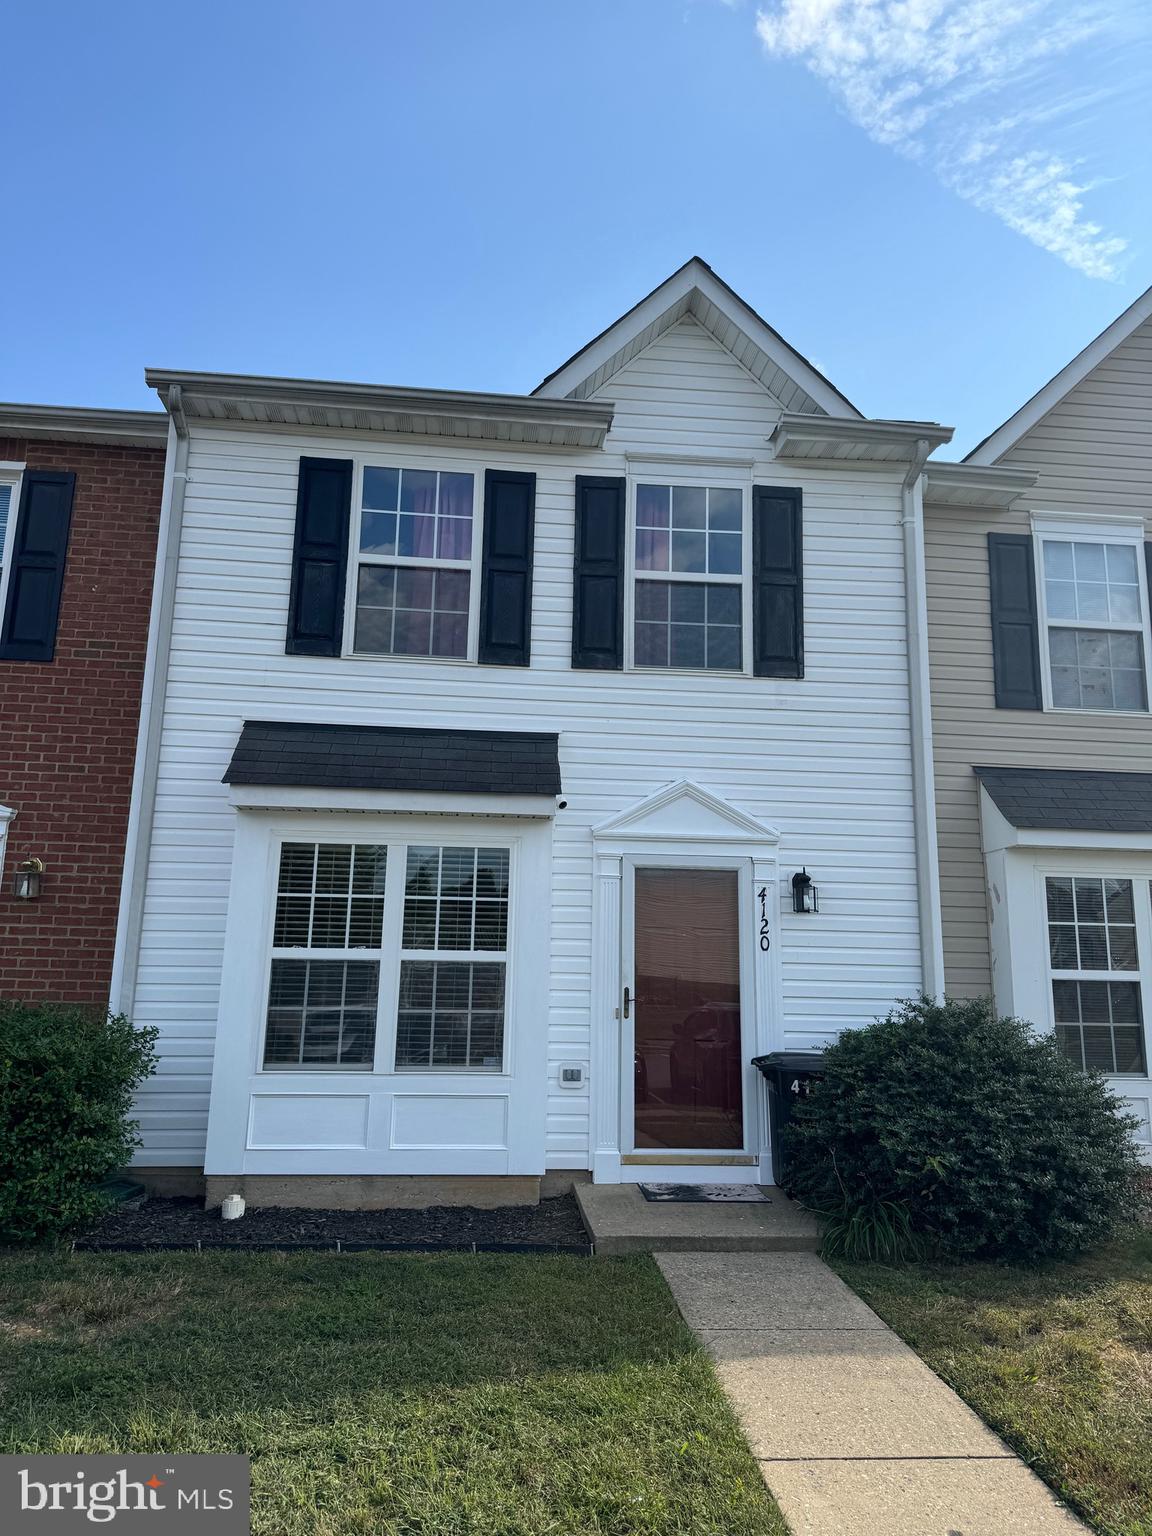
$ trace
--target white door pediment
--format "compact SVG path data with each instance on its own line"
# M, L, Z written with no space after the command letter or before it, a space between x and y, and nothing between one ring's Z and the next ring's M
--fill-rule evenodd
M641 840L753 845L773 849L779 842L779 833L698 784L683 780L667 786L625 812L620 813L593 829L593 837L599 842L611 843Z

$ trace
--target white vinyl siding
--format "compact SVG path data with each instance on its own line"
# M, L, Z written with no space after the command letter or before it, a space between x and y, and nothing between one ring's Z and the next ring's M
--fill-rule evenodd
M780 929L785 1016L773 1024L782 1047L824 1042L844 1026L862 1024L921 986L915 871L899 467L773 463L762 456L779 408L758 383L693 321L684 323L612 377L603 394L617 402L617 425L600 453L484 448L483 465L536 471L537 488L531 667L520 669L379 657L297 658L284 655L298 459L303 454L338 454L427 468L476 467L476 444L388 443L193 423L168 696L135 1006L136 1020L160 1026L161 1067L142 1097L143 1162L193 1164L201 1158L235 820L221 779L245 718L559 732L566 808L556 814L552 842L550 977L547 1160L552 1167L588 1166L588 1094L559 1089L559 1064L589 1062L593 879L591 828L680 778L692 779L780 830L782 886L804 864L822 887L819 918L785 915ZM805 678L801 686L741 676L579 671L570 667L575 474L628 475L630 454L737 453L756 481L804 488Z

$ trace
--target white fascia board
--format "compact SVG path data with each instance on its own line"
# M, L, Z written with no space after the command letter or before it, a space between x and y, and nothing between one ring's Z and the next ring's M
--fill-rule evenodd
M981 466L960 462L930 460L925 466L925 501L930 502L937 498L946 499L948 504L961 503L964 493L978 494L986 499L980 505L1009 506L1021 495L1029 491L1038 479L1038 471L992 466Z
M565 398L620 350L694 290L698 290L803 389L829 415L861 417L855 407L800 354L793 349L699 258L693 258L540 384L534 392L537 397Z
M933 449L950 441L954 432L953 428L930 422L820 416L803 413L784 413L774 428L770 439L776 448L776 457L787 457L790 446L817 443L865 445L870 444L907 447L909 459L917 457L919 443L927 442Z
M1016 849L1029 850L1074 850L1143 852L1152 851L1152 831L1145 833L1024 828L1013 827L1000 811L982 784L980 790L980 804L983 851L988 854Z
M230 803L240 811L280 811L356 813L479 817L525 817L539 819L554 819L558 809L557 800L547 796L480 794L234 785L229 787Z
M966 455L964 462L976 465L990 465L1012 448L1142 324L1152 316L1152 288L1149 288L1110 325L1021 407L1018 411Z
M148 368L144 378L166 404L172 387L180 386L187 411L189 398L201 397L222 401L369 410L420 415L440 415L467 420L501 420L573 427L605 433L611 427L614 407L606 401L552 401L529 396L438 390L292 378L219 374Z

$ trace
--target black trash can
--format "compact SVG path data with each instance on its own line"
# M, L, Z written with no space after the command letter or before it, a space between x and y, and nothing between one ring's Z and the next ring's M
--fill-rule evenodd
M769 1124L774 1184L788 1193L789 1187L787 1157L782 1146L782 1131L790 1120L794 1105L811 1091L812 1085L823 1078L823 1053L819 1051L770 1053L753 1059L752 1064L759 1069L769 1085Z

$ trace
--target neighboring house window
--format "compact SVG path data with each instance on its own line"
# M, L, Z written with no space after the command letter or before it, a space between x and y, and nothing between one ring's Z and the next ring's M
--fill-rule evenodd
M638 668L674 669L742 672L747 668L745 578L748 562L745 495L740 488L640 483L635 487L633 664Z
M356 653L461 659L475 656L475 625L471 623L478 583L474 566L479 549L476 507L477 477L471 473L368 465L360 477L360 505L355 517L355 616L352 648Z
M1045 881L1055 1035L1063 1051L1081 1067L1114 1075L1146 1074L1142 995L1133 881L1126 879L1051 875Z
M8 574L11 563L12 549L14 541L18 492L19 472L0 468L0 619L3 615Z
M1110 711L1144 711L1148 708L1145 610L1141 575L1142 549L1138 542L1043 536L1042 541L1042 578L1051 705L1056 708Z
M504 1011L508 913L509 852L506 848L334 843L286 843L281 846L263 1061L265 1070L450 1071L502 1071L504 1058ZM404 892L388 913L384 890L390 861L404 872ZM395 1020L382 1014L396 997Z

